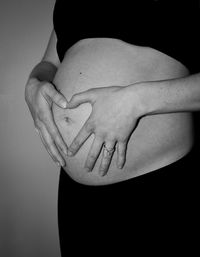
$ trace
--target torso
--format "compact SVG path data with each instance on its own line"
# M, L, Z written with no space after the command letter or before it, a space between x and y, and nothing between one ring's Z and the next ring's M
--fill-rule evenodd
M115 85L123 86L135 83L141 81L146 81L161 80L186 76L190 73L185 66L176 60L152 48L135 46L116 39L98 38L81 40L68 49L55 77L54 83L59 91L63 93L69 101L73 94L91 88ZM128 145L126 163L122 170L117 169L116 164L116 154L115 152L107 175L103 177L98 176L98 170L101 158L101 154L96 163L92 173L86 173L83 169L94 136L92 134L74 157L65 157L67 165L64 169L73 179L83 184L96 185L110 184L129 179L163 167L181 158L189 152L193 144L192 121L191 113L172 113L168 114L155 115L142 118L133 134L131 136ZM75 109L65 110L53 105L53 112L55 121L65 141L69 145L91 113L92 108L89 103L85 103Z

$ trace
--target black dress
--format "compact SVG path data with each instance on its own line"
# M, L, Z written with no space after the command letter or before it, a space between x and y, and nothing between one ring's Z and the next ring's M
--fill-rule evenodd
M58 201L58 219L60 242L62 256L75 256L80 253L95 256L99 254L120 254L123 250L123 256L141 256L144 250L151 254L159 253L159 257L169 252L171 257L171 251L186 249L189 245L189 241L193 236L193 230L196 226L198 209L197 203L199 190L197 184L198 164L196 156L197 151L194 147L185 157L165 167L133 179L106 186L86 186L73 181L61 167L60 175ZM117 1L95 1L71 2L63 0L58 0L55 5L54 12L54 27L58 38L57 49L60 61L63 61L65 51L80 39L92 37L104 37L117 38L136 45L152 47L182 62L192 73L199 72L199 42L198 38L199 24L199 14L198 1L177 1L155 0ZM195 244L190 250L194 249Z

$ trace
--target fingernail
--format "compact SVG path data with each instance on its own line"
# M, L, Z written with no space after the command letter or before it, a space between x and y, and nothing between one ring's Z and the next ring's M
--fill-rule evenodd
M87 172L91 172L91 169L88 167L84 167L85 171Z
M67 154L69 156L73 156L73 153L70 151L68 151Z
M65 101L61 101L61 104L63 108L66 108L67 107L67 103Z

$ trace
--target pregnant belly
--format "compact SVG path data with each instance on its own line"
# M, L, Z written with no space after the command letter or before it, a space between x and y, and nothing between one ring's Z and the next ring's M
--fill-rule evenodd
M116 39L97 38L93 39L87 39L79 41L66 52L65 57L58 70L54 79L54 83L58 90L63 93L68 100L74 94L91 88L118 85L123 86L141 81L149 81L167 79L180 77L188 75L188 70L181 63L166 55L152 48L135 46ZM126 163L121 171L116 166L116 160L117 156L115 151L107 176L101 177L97 174L101 159L101 153L92 172L87 174L83 169L89 150L94 139L94 135L92 134L74 157L69 157L63 156L68 164L65 168L66 172L75 180L83 184L100 185L113 183L132 178L157 169L175 161L185 155L190 149L192 145L192 119L190 113L174 113L170 114L156 115L142 118L133 134L131 136L128 145ZM64 110L53 104L53 113L55 121L63 138L69 146L91 113L92 109L90 103L85 103L74 109L68 110Z

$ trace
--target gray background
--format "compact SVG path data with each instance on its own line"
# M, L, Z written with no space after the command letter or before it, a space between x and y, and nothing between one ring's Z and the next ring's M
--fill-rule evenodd
M38 257L42 256L55 257L60 257L57 217L57 196L59 173L59 169L52 161L34 130L33 122L28 109L24 100L24 87L31 69L39 62L46 48L53 24L52 17L55 0L1 0L0 3L0 256L5 257Z

